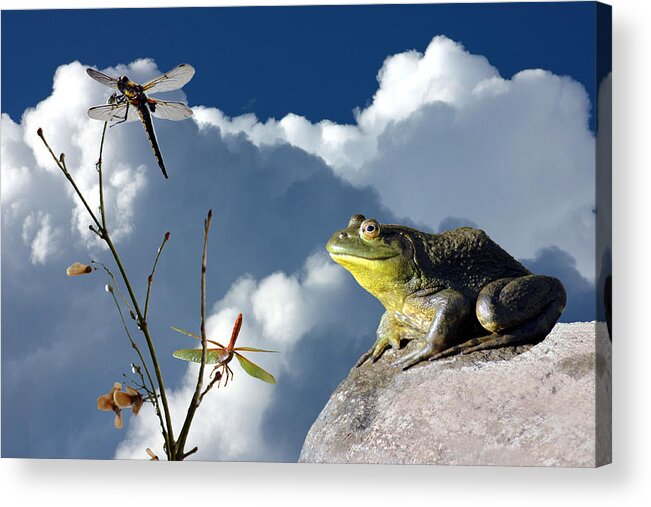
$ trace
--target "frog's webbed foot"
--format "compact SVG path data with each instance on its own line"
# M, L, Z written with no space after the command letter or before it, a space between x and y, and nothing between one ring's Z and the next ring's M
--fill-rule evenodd
M422 361L429 359L434 353L434 348L429 342L425 342L422 348L410 353L391 364L392 367L402 367L402 370L406 370Z
M356 362L356 367L359 367L368 360L371 359L371 362L375 363L381 357L388 346L388 342L382 343L379 342L361 356L357 363Z
M382 356L386 349L390 347L395 350L400 349L401 339L400 326L393 313L387 311L383 315L380 321L377 331L377 338L375 343L372 348L361 356L356 365L357 368L370 359L374 363L378 361Z
M381 356L383 352L380 352L379 355L375 355L375 348L371 348L360 357L356 364L356 367L360 367L363 364L370 358L372 358L373 363L377 361Z
M372 348L362 355L356 364L357 368L370 359L372 363L377 362L382 356L386 350L390 347L395 350L400 349L400 340L399 336L393 336L378 338L378 339Z

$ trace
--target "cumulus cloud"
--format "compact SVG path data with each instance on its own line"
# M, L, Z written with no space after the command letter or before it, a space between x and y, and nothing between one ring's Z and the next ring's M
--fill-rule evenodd
M517 256L532 256L542 246L553 244L571 253L583 275L594 279L594 245L595 143L588 123L590 111L588 95L582 85L568 77L561 77L540 69L523 70L509 79L503 78L485 58L465 51L463 46L443 36L433 38L424 53L410 51L388 57L378 74L378 88L369 107L357 111L355 125L339 125L326 120L315 124L295 114L260 124L253 115L229 119L216 109L201 109L196 113L199 125L215 125L227 133L243 133L257 145L288 143L320 157L341 177L355 185L372 185L395 215L408 218L435 229L445 216L463 216L476 223Z
M2 205L10 214L6 222L27 221L35 209L28 209L26 203L35 204L39 207L37 211L59 226L66 222L73 225L73 230L66 230L67 240L85 238L86 245L98 247L97 239L86 234L90 223L86 210L70 188L59 184L62 175L36 133L38 128L43 128L48 142L57 154L65 153L67 166L93 210L98 210L97 174L94 169L99 153L99 141L103 124L87 117L86 111L90 106L105 103L111 91L87 77L84 64L74 62L58 68L54 76L52 94L36 106L25 111L19 125L6 115L2 114ZM145 189L148 176L143 163L142 144L129 141L129 134L133 132L130 125L125 129L110 129L103 157L106 166L117 166L118 170L105 183L105 201L107 213L117 215L118 219L113 225L113 235L117 241L131 233L134 202ZM152 60L138 60L127 66L123 65L103 70L110 75L128 75L143 81L159 72ZM48 184L60 186L60 191L53 192ZM42 257L32 256L32 262L41 262ZM72 92L77 100L69 100ZM42 190L41 199L34 199Z
M355 316L344 311L350 286L346 273L328 260L324 254L319 253L309 256L301 270L291 274L276 272L258 281L248 275L237 280L224 297L215 304L207 321L207 335L223 343L228 340L237 312L244 313L244 324L237 344L277 350L279 354L245 354L276 376L280 385L272 386L247 376L234 360L232 366L236 376L226 389L215 389L205 398L189 438L190 445L200 447L196 459L243 460L270 459L278 453L273 440L265 440L263 423L271 406L283 401L278 399L283 383L291 382L295 358L294 349L297 342L309 336L315 329L347 316L349 326L353 327ZM116 458L145 458L144 449L149 446L161 453L159 424L150 411L144 411L143 415L131 421L127 436L117 449ZM180 386L168 394L172 411L177 421L181 421L195 388L198 365L190 364ZM196 342L179 338L178 344L197 346ZM209 382L209 369L203 381Z

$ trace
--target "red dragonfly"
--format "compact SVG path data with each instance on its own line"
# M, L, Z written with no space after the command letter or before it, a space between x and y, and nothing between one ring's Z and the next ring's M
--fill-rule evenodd
M164 176L168 178L162 155L157 141L151 116L172 120L181 120L189 118L193 114L191 109L186 105L180 102L166 101L148 97L146 93L166 92L179 89L187 83L194 76L195 70L190 64L180 64L168 72L141 85L132 81L126 76L115 78L111 77L91 68L86 68L88 75L100 83L115 90L107 104L92 107L88 110L88 114L91 118L115 124L140 120L144 128L159 166Z
M208 348L206 355L206 364L215 364L211 377L217 373L219 382L224 378L226 387L229 379L233 377L233 373L228 364L235 356L246 373L254 377L271 384L276 384L275 378L269 373L256 364L244 357L240 352L263 352L274 353L278 351L261 349L250 347L234 347L242 325L242 314L240 313L235 322L229 343L226 347L218 342L211 340L206 341L216 347ZM173 356L179 359L192 362L201 363L202 349L184 349L174 351ZM201 337L184 329L172 326L173 330L201 341Z

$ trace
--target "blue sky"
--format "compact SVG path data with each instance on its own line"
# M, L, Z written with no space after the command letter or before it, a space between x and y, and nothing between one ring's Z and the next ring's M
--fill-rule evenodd
M570 75L585 86L593 104L595 95L595 61L587 57L594 45L594 6L590 3L572 2L561 5L540 4L480 5L384 5L372 6L241 7L216 10L196 8L175 9L4 11L1 36L7 42L2 59L3 74L12 77L2 81L3 111L17 119L25 108L49 95L53 73L62 62L77 60L103 68L145 57L153 58L161 69L173 68L178 62L191 61L203 77L188 84L186 90L197 104L213 104L218 96L220 107L230 117L252 111L261 119L284 116L288 111L298 112L314 122L325 118L341 122L351 122L353 108L365 106L376 88L376 74L387 55L411 49L422 50L437 33L463 43L467 50L484 55L506 78L526 68L543 68L560 75Z
M86 231L88 223L33 134L41 125L56 151L63 151L83 190L93 190L99 124L87 119L85 109L106 100L106 91L87 77L83 67L92 66L143 81L182 62L192 63L198 73L176 98L184 98L195 111L195 120L155 124L171 178L162 180L139 125L124 125L110 130L106 148L107 200L115 238L142 296L153 256L165 230L173 234L162 258L154 288L152 327L175 406L183 407L192 370L170 356L172 350L190 345L168 329L170 325L198 329L198 275L202 220L209 207L215 214L209 261L209 332L225 337L237 311L244 311L243 343L283 350L279 357L259 359L278 379L277 386L266 386L236 371L236 382L212 396L190 437L201 447L196 459L295 460L306 432L334 388L372 341L382 307L322 253L324 242L356 212L433 231L461 224L477 224L537 272L561 276L570 296L564 320L594 320L594 107L598 85L594 60L594 8L593 4L468 5L2 12L3 171L2 176L2 456L92 458L143 457L144 447L160 444L154 420L145 412L116 432L109 416L96 410L95 401L134 361L100 274L72 280L65 277L65 267L75 260L110 258Z

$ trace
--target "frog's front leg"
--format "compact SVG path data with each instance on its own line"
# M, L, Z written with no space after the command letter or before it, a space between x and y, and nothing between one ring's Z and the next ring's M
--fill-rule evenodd
M430 357L457 344L474 312L474 305L470 298L452 289L445 289L428 297L424 304L430 309L434 316L430 326L423 339L422 346L417 350L396 361L392 366L401 366L406 369Z
M395 350L399 349L401 340L399 323L391 313L387 311L382 316L376 334L377 338L375 343L371 349L361 356L356 365L358 367L360 366L370 358L375 363L382 355L386 349L390 346Z

